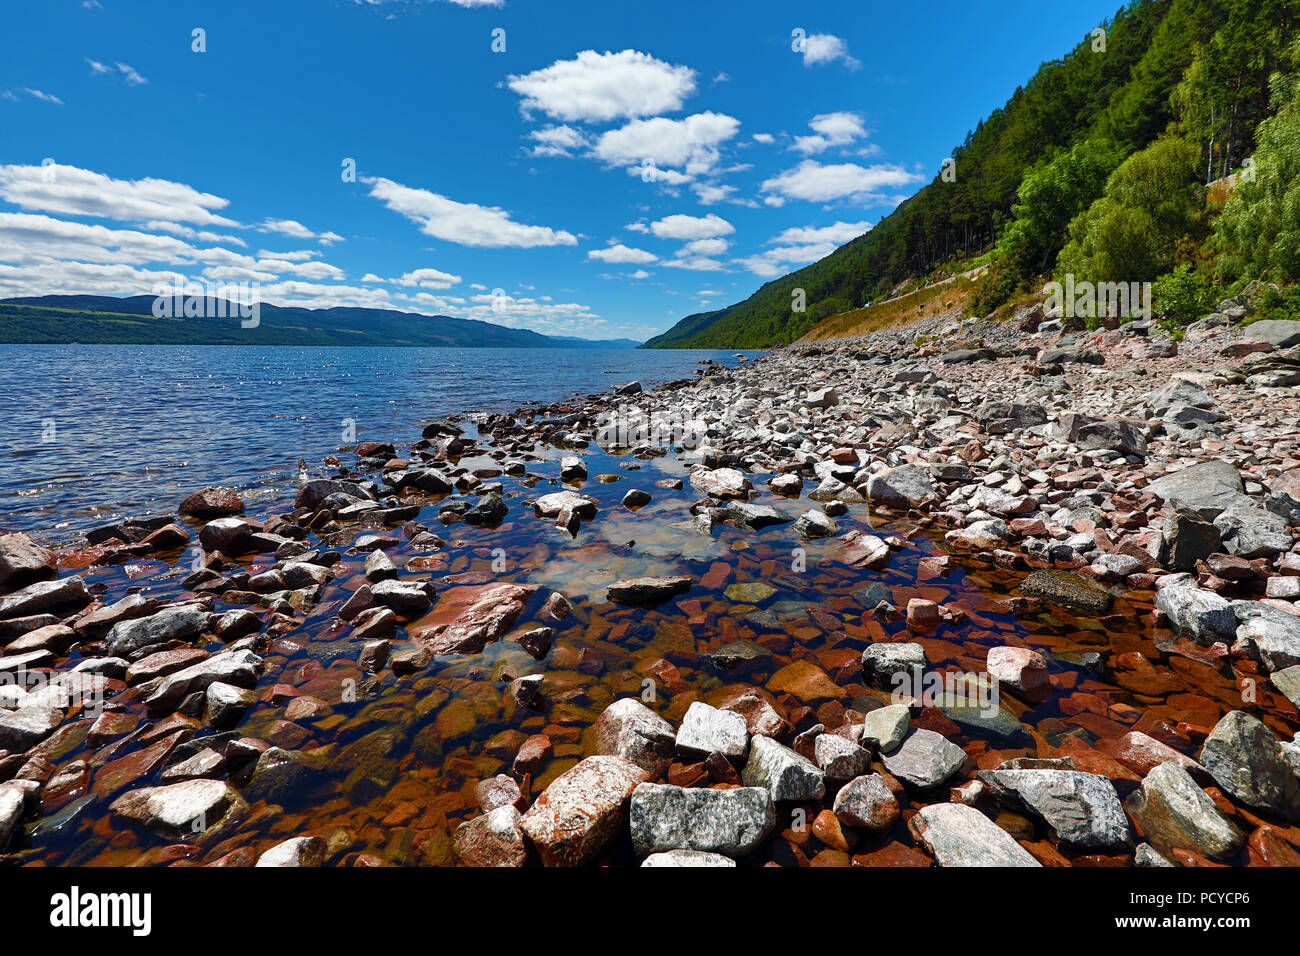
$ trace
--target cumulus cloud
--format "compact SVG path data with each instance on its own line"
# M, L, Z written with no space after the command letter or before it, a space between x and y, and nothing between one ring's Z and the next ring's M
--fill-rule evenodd
M825 165L814 160L805 160L796 167L764 181L760 188L768 205L779 206L789 199L820 202L848 199L868 203L881 202L880 190L905 188L923 178L897 165L881 164L864 167L851 163Z
M705 174L715 168L719 161L718 147L735 136L740 127L740 121L724 114L705 112L676 120L663 117L632 121L622 127L605 132L598 139L592 152L595 157L616 166L651 163L658 167L682 168L684 176L692 177Z
M630 247L624 244L618 243L602 249L594 249L589 251L586 257L590 260L596 260L611 263L627 263L646 264L658 261L658 256L645 250Z
M316 233L298 221L289 219L272 219L268 218L257 227L260 231L280 233L288 237L306 241L314 240L326 245L343 240L342 236L332 232Z
M647 54L629 49L617 53L588 50L580 52L573 60L558 60L549 66L526 74L508 76L506 84L521 97L521 109L526 113L536 110L561 121L607 122L615 119L650 116L679 109L696 88L696 72L688 67L672 65Z
M527 248L543 246L576 245L578 240L570 232L515 222L507 211L499 208L459 202L426 190L409 187L384 178L373 178L364 180L370 187L370 195L384 203L389 208L418 224L426 235L463 245L479 247L514 247Z
M577 151L589 147L589 138L580 130L567 125L550 126L531 132L528 137L538 143L530 152L535 156L573 156Z
M226 199L199 191L185 184L160 179L122 180L73 166L0 165L0 197L21 208L55 213L134 221L158 220L211 226L238 227L238 223L215 213L230 204Z
M804 40L803 61L806 68L841 61L850 69L856 69L861 66L861 62L850 55L847 41L833 34L811 34Z
M815 116L809 123L810 128L814 131L813 135L796 137L790 149L810 155L822 152L831 147L845 146L866 135L866 130L861 115L854 112L842 111Z
M718 215L712 213L704 217L697 217L684 214L676 214L665 217L649 225L649 230L657 237L663 239L692 240L713 238L732 234L736 231L733 225Z

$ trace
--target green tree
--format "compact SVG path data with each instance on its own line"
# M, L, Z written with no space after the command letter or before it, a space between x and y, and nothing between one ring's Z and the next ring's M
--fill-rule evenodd
M1259 147L1216 223L1211 246L1219 255L1219 273L1227 282L1242 278L1263 279L1284 284L1300 282L1300 40L1291 47L1289 59L1292 72L1274 74L1272 86L1276 114L1260 123L1256 135Z
M1189 140L1167 135L1124 161L1109 177L1103 195L1070 224L1070 239L1056 261L1059 275L1071 273L1080 281L1150 281L1173 268L1180 248L1189 238L1194 242L1204 238L1206 227L1203 189L1198 176L1199 150Z
M1123 150L1110 140L1087 139L1030 168L1018 190L1019 203L1012 207L1014 218L1003 232L996 255L1007 261L1017 275L1027 277L1041 274L1051 265L1065 241L1070 221L1100 196L1109 176L1123 158Z

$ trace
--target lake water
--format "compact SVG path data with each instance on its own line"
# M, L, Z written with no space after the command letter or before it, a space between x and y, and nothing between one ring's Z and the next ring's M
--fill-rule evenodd
M648 385L690 375L704 358L735 365L734 352L653 350L464 349L2 345L0 359L0 528L32 531L49 541L69 540L79 532L129 514L172 511L187 494L205 485L228 484L249 490L250 503L278 495L295 482L300 457L316 470L322 457L361 440L411 441L419 437L419 422L466 411L513 408L530 401L551 401L602 390L636 379ZM347 441L350 422L356 439Z

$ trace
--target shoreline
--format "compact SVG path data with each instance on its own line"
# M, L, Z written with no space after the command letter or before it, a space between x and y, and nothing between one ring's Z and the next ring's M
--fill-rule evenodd
M195 495L190 520L118 528L130 540L74 549L96 597L65 573L51 585L41 551L4 539L7 565L27 568L0 585L0 668L48 672L45 695L75 666L110 707L90 720L81 701L51 716L49 695L0 710L0 745L30 743L0 760L0 786L24 796L10 827L62 812L89 794L85 817L164 841L129 846L146 862L368 862L304 818L300 834L268 830L267 807L291 804L335 760L349 767L374 703L434 715L393 750L353 766L342 786L354 806L384 799L373 760L446 765L446 748L467 734L465 761L501 766L469 787L478 801L448 812L444 836L424 836L418 861L502 865L596 862L613 853L666 865L856 863L855 848L888 865L974 860L980 864L1300 862L1300 780L1293 765L1300 654L1300 462L1299 350L1251 344L1229 320L1190 330L1185 342L1114 332L1024 339L1042 317L1027 313L1004 325L921 323L834 346L786 347L730 370L716 364L648 393L590 394L502 413L472 412L428 424L412 446L361 442L357 468L303 484L291 509L276 507L254 528L233 492ZM994 677L1001 696L997 718L892 697L894 677L915 666ZM572 643L579 634L633 634L643 624L677 649L652 661L605 656L635 681ZM596 448L602 412L635 437L642 422L704 439L680 461L673 450ZM1037 636L1042 615L1093 622L1113 638L1067 658ZM821 636L781 619L793 613L764 590L821 593ZM983 569L1020 580L1020 593L979 605L960 582ZM476 659L498 668L499 713L446 681L474 681ZM170 569L145 578L166 601L133 595L124 569L163 548ZM212 819L194 840L174 828L174 806L198 800ZM551 555L498 572L489 544ZM594 559L596 588L563 564L567 541ZM769 555L750 580L725 585L755 546ZM576 842L556 820L579 808L594 822ZM1243 763L1277 784L1267 793L1223 769ZM882 505L909 534L874 533ZM1180 795L1204 810L1190 822L1168 808ZM948 600L919 595L961 572ZM1234 703L1226 689L1251 680L1257 696ZM846 595L890 580L878 602ZM103 736L127 714L155 721ZM798 577L835 573L843 592ZM1063 819L1061 801L1088 816L1087 825ZM337 673L361 673L352 701ZM811 829L792 829L791 811L803 807ZM725 680L756 666L768 681ZM472 729L486 718L496 737L478 741ZM605 484L587 464L625 473ZM339 656L301 658L317 642ZM1085 732L1055 739L1050 721ZM727 820L760 837L739 843ZM208 561L188 565L194 537ZM644 680L668 699L642 700ZM672 573L709 562L704 575ZM942 534L942 551L918 542Z

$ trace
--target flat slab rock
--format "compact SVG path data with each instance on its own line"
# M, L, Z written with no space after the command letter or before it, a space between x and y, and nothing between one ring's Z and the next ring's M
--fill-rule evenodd
M940 867L1037 867L1041 865L1004 830L999 827L978 810L962 804L948 803L926 806L911 818L909 826L916 839L923 844Z
M1018 587L1023 595L1040 598L1047 603L1073 611L1091 614L1104 614L1110 610L1114 602L1114 595L1093 580L1072 572L1051 570L1033 571Z
M112 802L110 809L113 815L131 821L167 838L191 837L213 827L228 813L234 810L247 810L247 804L239 794L224 781L200 779L162 786L144 788L127 792Z
M968 757L963 749L940 734L926 729L918 728L912 730L895 753L883 756L882 760L890 774L912 787L921 790L930 790L940 786L960 770Z
M630 805L630 828L634 848L639 855L671 850L691 850L718 853L731 857L743 857L753 852L766 838L775 826L775 808L768 791L760 787L744 787L722 790L687 788L642 782L633 793Z
M693 579L687 576L669 576L667 577L648 577L620 580L608 586L608 596L612 602L633 606L645 606L655 604L689 591L693 584Z
M689 850L675 850L651 854L642 862L641 867L736 867L735 861L720 854Z
M1061 842L1080 849L1102 850L1125 848L1129 841L1128 822L1118 796L1110 780L1103 776L1078 771L1047 769L982 770L977 777L991 787L999 800L1015 809L1026 811L1046 824Z
M647 771L618 756L590 756L556 778L542 793L520 821L520 826L546 866L581 866L592 862L625 825L629 800L635 788L646 780Z

